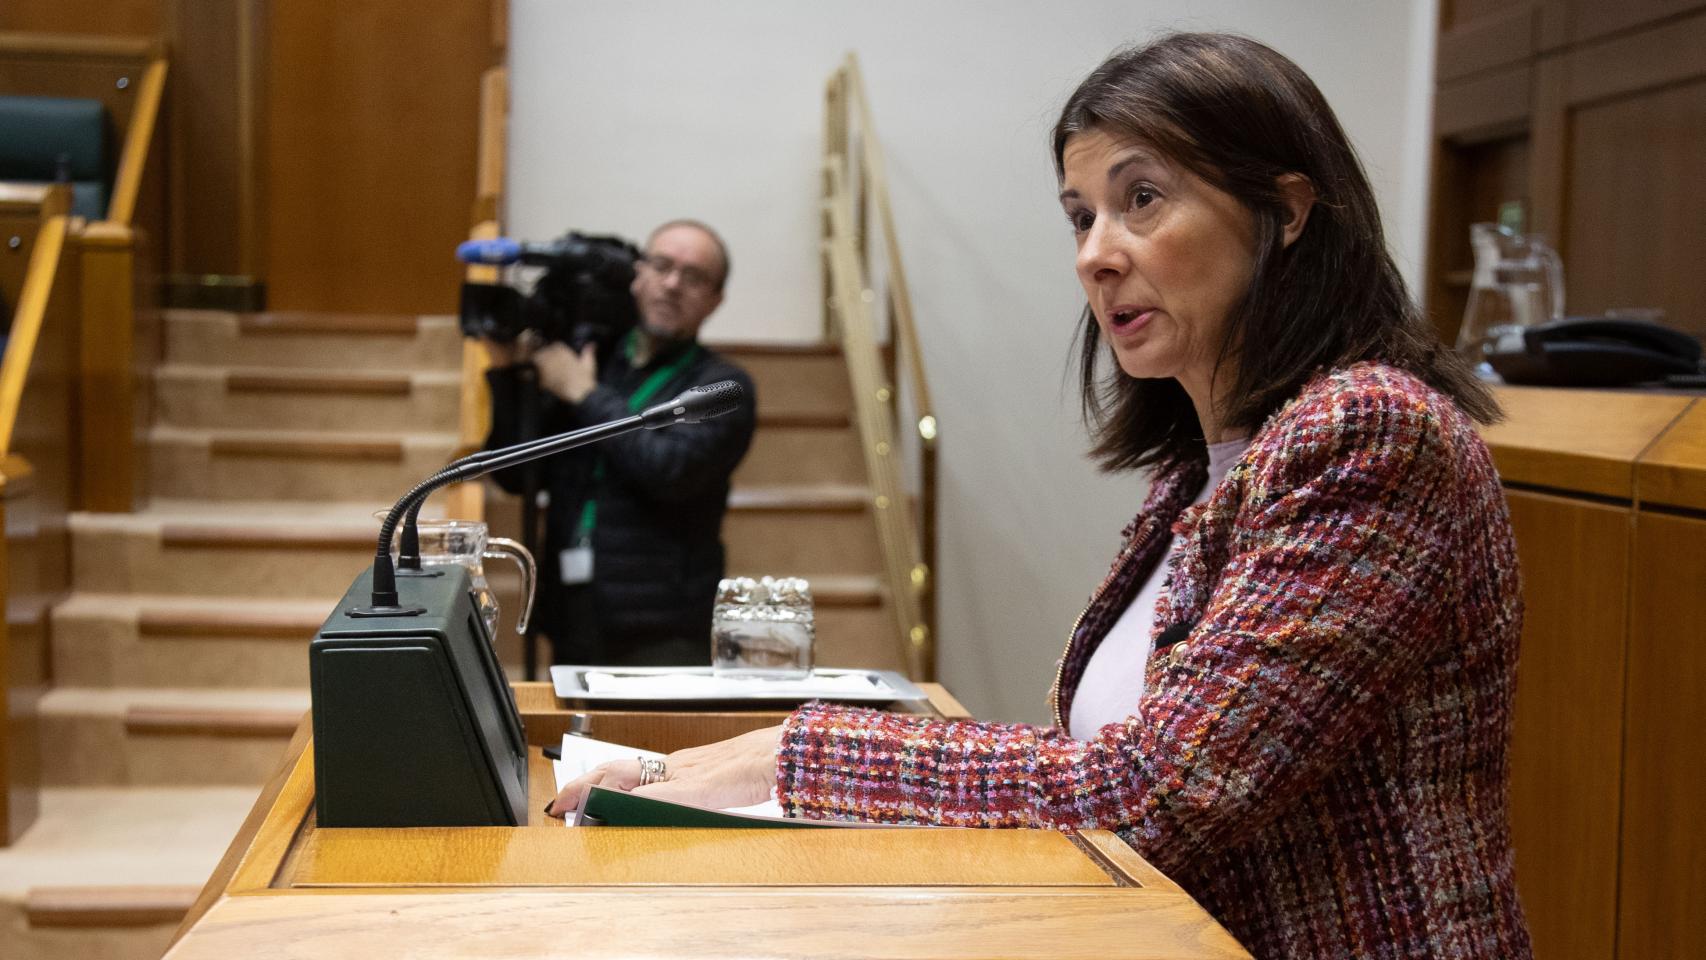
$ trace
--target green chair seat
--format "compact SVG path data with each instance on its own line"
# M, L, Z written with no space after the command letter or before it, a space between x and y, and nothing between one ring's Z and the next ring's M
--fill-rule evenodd
M73 98L0 95L0 181L27 182L52 182L69 179L73 187L73 213L92 219L105 217L111 176L108 164L107 120L104 106L98 100Z

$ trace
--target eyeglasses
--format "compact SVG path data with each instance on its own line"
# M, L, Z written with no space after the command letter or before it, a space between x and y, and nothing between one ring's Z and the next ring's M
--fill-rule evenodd
M697 293L709 292L716 287L716 280L708 273L695 266L681 264L669 257L657 254L643 257L639 262L656 272L660 277L666 278L673 273L677 275L679 284L684 288Z

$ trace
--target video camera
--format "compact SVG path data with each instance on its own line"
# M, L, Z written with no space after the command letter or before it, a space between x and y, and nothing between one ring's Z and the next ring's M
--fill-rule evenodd
M638 323L638 311L630 290L641 250L617 236L592 236L571 232L549 243L525 243L505 238L468 241L458 246L457 257L465 263L501 266L519 263L546 268L526 295L513 285L463 282L460 303L460 325L462 334L508 344L530 329L542 340L563 342L578 350L591 343L602 354Z

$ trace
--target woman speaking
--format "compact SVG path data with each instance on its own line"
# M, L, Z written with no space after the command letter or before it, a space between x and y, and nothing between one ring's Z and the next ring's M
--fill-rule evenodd
M1052 727L948 721L819 704L805 705L781 726L672 755L642 781L639 762L613 763L564 788L552 809L573 809L591 782L719 806L755 803L773 792L791 816L960 826L1111 829L1180 884L1257 957L1527 958L1531 949L1515 891L1507 812L1507 754L1521 612L1514 545L1496 473L1472 423L1499 416L1491 396L1423 322L1386 250L1372 189L1330 107L1298 66L1260 43L1229 35L1179 34L1115 55L1090 74L1067 101L1051 138L1061 206L1077 245L1076 271L1088 301L1082 324L1082 400L1098 460L1107 470L1148 472L1151 490L1107 576L1074 626L1051 689Z

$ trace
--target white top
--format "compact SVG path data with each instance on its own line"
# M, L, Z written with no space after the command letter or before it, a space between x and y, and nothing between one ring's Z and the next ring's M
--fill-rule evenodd
M1163 560L1155 569L1091 656L1073 698L1068 730L1078 739L1090 740L1103 725L1122 722L1135 714L1144 691L1146 664L1151 652L1157 602L1168 564ZM1204 503L1249 446L1248 437L1208 445L1209 464L1207 480L1192 505Z

